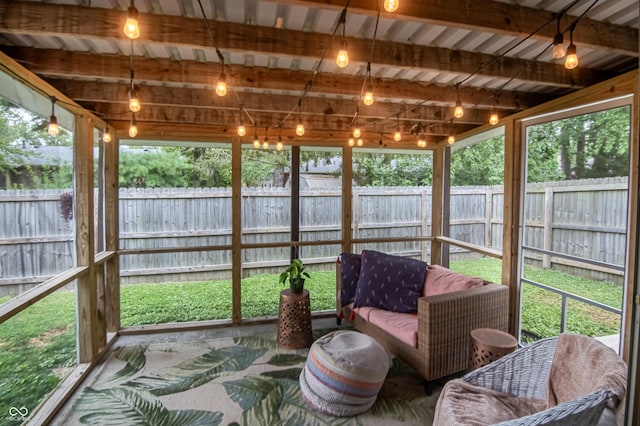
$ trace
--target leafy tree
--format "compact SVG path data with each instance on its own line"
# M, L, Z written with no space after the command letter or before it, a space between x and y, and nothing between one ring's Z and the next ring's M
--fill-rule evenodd
M190 177L193 167L191 163L187 162L181 157L180 152L174 149L153 148L152 150L140 148L136 149L122 150L120 156L119 183L121 187L138 187L143 188L166 187L186 187L191 186L191 181Z
M425 186L431 184L433 175L433 160L431 155L417 154L392 154L391 153L356 153L353 157L353 177L359 186Z
M504 180L504 136L499 136L459 149L452 150L451 157L451 186L457 186L493 185L502 184Z

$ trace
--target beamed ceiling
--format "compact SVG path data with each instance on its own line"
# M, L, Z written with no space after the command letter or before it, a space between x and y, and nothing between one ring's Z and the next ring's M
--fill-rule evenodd
M331 145L345 145L356 111L367 144L393 143L391 136L399 120L404 137L397 147L415 147L416 136L410 131L420 124L429 143L439 143L449 134L459 134L485 124L494 106L502 117L638 68L638 0L445 0L400 0L400 7L395 13L377 12L383 0L349 0L344 28L351 63L345 68L336 67L335 57L343 31L338 19L348 0L200 0L212 31L208 30L198 1L139 0L134 3L140 14L141 37L132 44L135 77L143 107L136 115L141 138L185 138L227 142L236 137L241 105L246 109L245 124L253 118L261 141L267 127L270 140L278 137L279 128L285 142L310 142ZM125 138L130 118L127 105L132 45L122 32L129 0L94 0L0 1L0 50L78 103L105 119ZM577 69L566 70L562 60L552 59L550 46L559 25L568 46L570 25L579 18L572 35L581 61ZM226 97L218 97L212 89L222 68L216 48L223 54L229 91ZM372 106L364 106L361 99L368 61L376 100ZM453 119L453 107L458 95L466 111L462 119ZM294 134L299 106L306 132L303 138ZM247 141L253 140L254 129L248 126Z

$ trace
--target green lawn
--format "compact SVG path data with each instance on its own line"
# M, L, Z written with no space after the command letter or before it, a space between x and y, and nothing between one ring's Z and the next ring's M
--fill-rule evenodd
M30 412L56 387L69 368L75 366L75 296L73 292L58 291L0 325L0 413L7 413L10 407L27 407ZM231 280L223 281L128 285L121 288L122 326L205 320L226 319L231 318ZM523 298L523 328L542 337L557 335L560 330L560 297L525 284ZM525 268L527 278L619 308L622 300L622 288L614 284L590 281L554 271ZM259 275L242 280L242 318L277 317L280 291L285 287L278 283L278 275ZM578 303L569 303L568 331L595 336L619 333L620 317ZM335 309L335 272L312 272L306 286L311 292L311 308L315 311ZM450 268L469 275L478 276L491 281L500 281L501 272L500 261L488 258L453 262ZM7 420L0 415L0 426ZM0 297L0 304L9 299Z

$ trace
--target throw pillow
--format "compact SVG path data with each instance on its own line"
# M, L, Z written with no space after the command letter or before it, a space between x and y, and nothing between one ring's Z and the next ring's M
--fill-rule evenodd
M416 312L418 299L422 294L427 264L423 261L392 255L370 250L362 250L361 267L355 294L354 307L365 306L371 306L402 313Z
M483 278L472 277L459 273L438 265L429 265L427 269L423 295L427 297L446 293L458 291L470 288L483 286L484 282Z
M361 255L352 253L341 253L338 260L341 265L341 283L340 302L341 306L345 306L353 302L361 267Z

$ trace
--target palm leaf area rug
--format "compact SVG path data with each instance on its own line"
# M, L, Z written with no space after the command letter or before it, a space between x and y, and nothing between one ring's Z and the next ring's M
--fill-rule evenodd
M59 424L67 425L265 425L428 425L432 423L433 413L439 390L428 396L424 390L424 381L412 370L395 358L376 402L370 410L355 417L332 417L315 411L302 397L299 385L299 376L305 362L308 349L290 350L278 348L275 337L247 336L243 337L230 337L192 342L152 344L116 347L93 379L77 396L73 404ZM316 338L332 330L313 332Z

